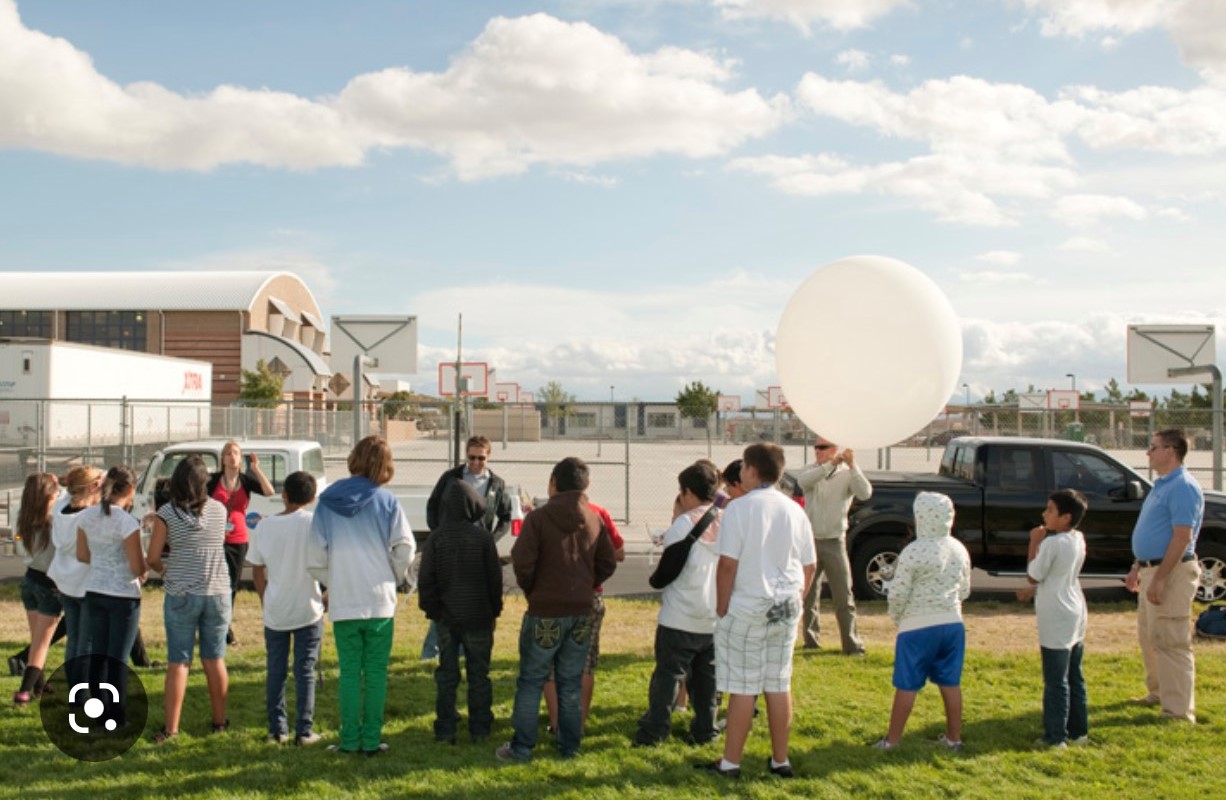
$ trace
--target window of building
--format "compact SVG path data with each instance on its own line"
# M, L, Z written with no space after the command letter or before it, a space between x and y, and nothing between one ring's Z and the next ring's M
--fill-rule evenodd
M52 311L45 311L0 310L0 336L15 337L52 338Z
M572 427L591 428L596 427L596 414L592 412L581 412L573 415L571 422Z
M657 428L671 428L676 427L676 418L674 413L658 412L652 412L647 414L647 423L648 427Z
M147 329L144 312L139 311L68 311L67 316L67 340L84 344L140 351L146 351Z

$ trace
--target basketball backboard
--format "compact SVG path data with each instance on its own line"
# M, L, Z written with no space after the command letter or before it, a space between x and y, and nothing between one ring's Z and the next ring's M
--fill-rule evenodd
M1079 410L1079 405L1080 397L1077 391L1071 390L1049 390L1047 393L1047 408L1051 410L1069 410L1074 411Z
M1216 364L1215 329L1213 325L1129 325L1127 329L1127 379L1130 384L1144 384L1205 383L1207 373L1171 375L1170 371Z
M460 377L467 380L467 388L462 394L481 397L489 395L488 368L487 362L460 362ZM440 362L438 366L438 392L440 396L456 396L456 362Z
M788 405L783 391L781 386L772 386L767 388L767 408L784 408Z
M535 404L535 392L527 391L519 391L519 402L522 404Z
M368 356L378 361L377 373L389 375L411 375L417 372L417 321L415 316L374 315L331 316L331 365L334 372L345 372L352 369L355 357L359 355Z
M1048 407L1048 397L1046 392L1028 392L1018 394L1018 406L1020 411L1024 413L1044 412Z
M741 399L739 395L728 395L720 394L717 398L717 410L723 413L739 412L741 408Z
M519 400L519 384L512 382L496 382L494 385L494 391L491 399L496 402L503 403L517 403Z

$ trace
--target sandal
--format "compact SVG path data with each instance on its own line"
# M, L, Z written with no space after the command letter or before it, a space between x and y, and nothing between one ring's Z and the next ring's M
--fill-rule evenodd
M211 728L211 733L222 733L227 731L230 726L230 721L227 717L222 723L212 723Z
M155 733L153 739L154 743L160 745L179 737L179 731L170 732L163 726L160 730Z
M15 706L22 707L28 705L31 699L31 693L24 691L18 691L13 693L12 699Z

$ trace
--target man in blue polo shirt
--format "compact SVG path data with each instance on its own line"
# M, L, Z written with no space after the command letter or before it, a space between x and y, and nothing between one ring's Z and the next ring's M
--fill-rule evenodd
M1155 434L1147 451L1150 467L1159 475L1145 500L1133 532L1132 547L1136 560L1125 582L1128 589L1139 594L1138 615L1138 634L1145 665L1147 694L1132 701L1138 705L1160 706L1163 716L1195 723L1195 666L1191 643L1191 606L1199 581L1199 568L1194 549L1203 517L1204 503L1202 489L1182 464L1189 448L1182 430L1170 429Z

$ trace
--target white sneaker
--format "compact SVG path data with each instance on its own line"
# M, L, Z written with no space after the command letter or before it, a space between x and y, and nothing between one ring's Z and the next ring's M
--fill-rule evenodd
M1054 744L1049 742L1044 737L1038 737L1033 743L1035 747L1047 749L1067 749L1068 744L1065 740Z
M950 741L945 734L941 734L936 741L936 744L948 750L955 752L960 752L965 748L962 741Z
M1090 739L1088 735L1083 735L1083 736L1068 740L1068 744L1079 747L1085 747L1090 745L1091 743Z
M880 750L892 750L898 748L899 744L890 743L884 736L883 738L871 745L872 748Z

